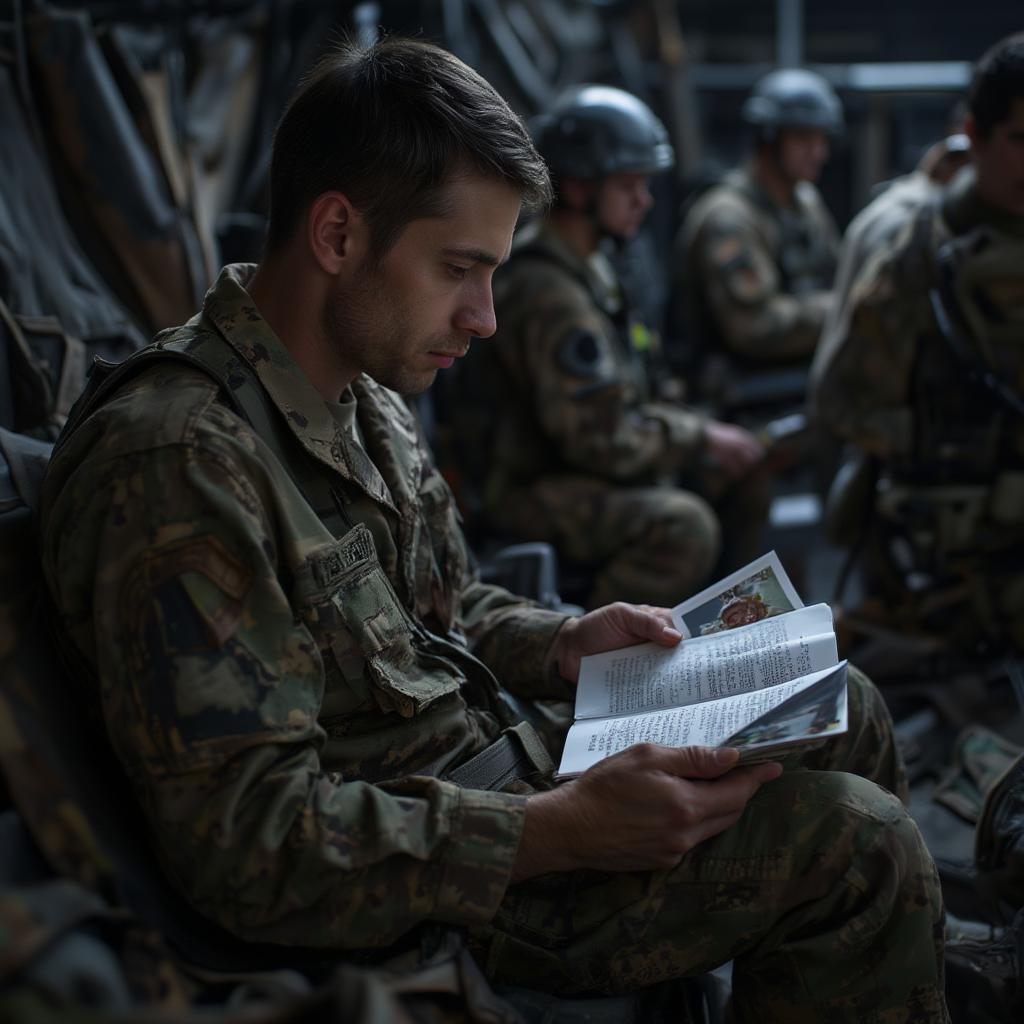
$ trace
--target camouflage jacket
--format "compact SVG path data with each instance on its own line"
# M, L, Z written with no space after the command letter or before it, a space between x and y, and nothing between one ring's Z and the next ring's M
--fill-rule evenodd
M1024 457L1024 433L1020 416L1013 416L974 378L983 365L1021 392L1024 373L1020 351L1024 282L1024 217L1010 217L987 206L978 195L970 167L941 192L937 199L911 216L886 247L873 255L852 285L846 314L835 325L835 334L823 339L823 362L817 367L813 403L818 418L838 435L885 460L919 474L927 473L927 464L963 447L962 469L981 475ZM956 358L940 335L930 295L939 280L937 256L941 249L953 259L958 326L974 354L966 361Z
M935 199L941 189L924 171L916 170L892 182L852 219L843 236L840 248L833 292L834 300L830 305L811 369L811 389L832 358L831 348L845 332L840 322L849 315L850 295L854 282L869 260L877 252L888 247L906 223L922 205Z
M676 273L673 288L674 317L702 348L712 352L722 347L745 363L765 364L807 356L815 348L828 307L839 237L833 220L813 184L804 181L797 186L792 207L780 208L761 188L746 169L732 171L723 182L699 198L687 214L677 239Z
M505 893L522 826L524 796L460 789L442 777L499 735L503 714L492 669L511 690L528 695L567 696L549 652L563 618L472 579L449 491L420 441L415 423L399 397L362 376L352 384L362 445L343 428L257 311L244 287L252 268L228 267L207 296L201 315L156 339L197 345L221 338L250 365L301 454L329 476L350 529L338 538L329 533L271 449L224 400L218 384L200 370L169 360L139 373L59 443L45 482L42 507L44 568L65 634L87 677L95 675L106 732L139 798L168 876L201 911L247 940L345 948L384 946L423 920L468 924L489 921Z
M510 261L495 274L495 307L499 331L493 340L481 344L471 357L488 361L486 393L494 398L496 423L486 491L489 501L499 501L506 490L557 473L582 473L613 481L634 482L668 476L695 464L704 446L704 417L679 407L647 400L650 388L643 360L631 343L616 279L609 263L600 254L585 262L543 224L531 225L517 236Z

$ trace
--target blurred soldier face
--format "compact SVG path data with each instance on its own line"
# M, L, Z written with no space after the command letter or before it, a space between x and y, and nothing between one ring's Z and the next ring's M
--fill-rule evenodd
M405 227L394 245L377 265L367 258L351 280L338 285L324 313L326 333L350 366L403 395L420 393L431 385L439 369L447 368L467 352L472 338L492 336L496 329L490 281L496 266L507 258L521 203L518 192L498 180L464 175L450 184L450 212L447 216L414 220Z
M1012 103L1008 117L994 126L986 137L979 136L973 118L967 117L964 128L971 141L973 158L976 168L978 190L983 199L996 208L1015 215L1024 214L1024 98L1016 98Z
M597 198L597 219L603 229L616 237L627 240L633 238L638 231L647 212L653 204L653 198L649 189L649 176L641 173L620 173L607 176L602 183Z
M795 128L783 128L779 133L776 145L776 156L779 169L786 180L793 184L802 181L816 182L830 154L828 135L823 130L814 128Z

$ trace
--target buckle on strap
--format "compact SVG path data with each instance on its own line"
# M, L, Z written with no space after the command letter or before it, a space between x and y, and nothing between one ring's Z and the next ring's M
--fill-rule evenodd
M528 722L521 722L504 731L498 739L464 763L448 773L447 780L463 788L486 790L499 790L512 781L539 774L547 774L553 770L554 764L536 731Z

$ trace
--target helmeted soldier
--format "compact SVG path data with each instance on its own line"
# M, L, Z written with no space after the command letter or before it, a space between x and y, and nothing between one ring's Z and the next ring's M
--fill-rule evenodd
M643 102L621 89L587 84L564 94L534 130L539 148L553 175L557 199L553 210L518 233L509 262L495 277L497 341L470 356L467 376L487 398L493 442L488 451L483 486L484 509L492 529L517 537L550 541L568 559L594 568L591 606L618 599L672 604L701 587L720 558L720 534L725 533L725 568L735 568L755 554L763 513L763 495L753 483L740 495L739 481L748 481L761 449L749 433L656 398L648 362L653 334L635 318L602 243L609 239L620 247L635 236L652 203L648 177L672 167L675 156L662 123Z
M566 785L556 785L543 744L504 698L497 679L520 696L571 696L582 656L646 641L669 647L680 641L667 610L618 603L578 617L544 610L473 577L450 496L399 394L420 392L494 326L490 277L507 253L523 202L544 203L549 178L522 125L488 84L453 56L428 44L395 39L329 53L304 80L275 131L267 249L259 265L225 267L198 315L89 387L57 445L43 489L44 567L66 647L144 819L167 879L191 906L273 960L298 946L331 958L426 954L446 929L461 929L491 980L563 993L619 992L734 960L733 1001L738 1021L781 1022L822 1018L946 1021L942 988L942 904L933 863L896 795L905 786L887 712L875 688L851 671L848 731L785 772L778 764L737 765L738 750L640 745L618 753Z
M843 111L838 97L825 79L811 71L793 68L774 71L760 80L742 108L742 119L753 131L754 151L745 165L730 172L691 204L677 237L670 317L673 333L687 349L700 390L710 400L727 406L736 401L737 384L750 374L780 367L806 369L818 340L830 300L838 242L834 221L814 185L829 154L829 139L843 128Z
M879 463L880 475L873 501L871 577L874 590L888 591L887 611L965 645L1007 641L1024 647L1024 560L1024 365L1020 341L1024 327L1024 147L1024 35L1005 38L980 60L972 80L964 129L971 142L972 166L961 172L934 201L921 205L887 247L874 255L852 285L847 312L825 340L813 398L818 419Z

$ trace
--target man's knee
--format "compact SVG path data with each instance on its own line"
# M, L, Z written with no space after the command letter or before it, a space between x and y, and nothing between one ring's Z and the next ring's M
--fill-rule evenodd
M721 545L721 527L715 511L705 499L694 493L678 489L666 489L651 502L647 511L645 528L640 535L642 544L656 552L659 558L686 567L693 580L704 580L715 564Z
M869 779L843 771L811 771L798 769L787 772L763 788L751 805L770 821L784 820L788 836L782 839L811 864L830 865L832 871L856 884L858 879L871 886L870 876L875 875L875 884L883 885L885 878L919 889L919 895L927 900L938 899L937 885L933 892L929 880L935 880L935 868L917 827L898 798ZM890 894L896 899L896 888Z

